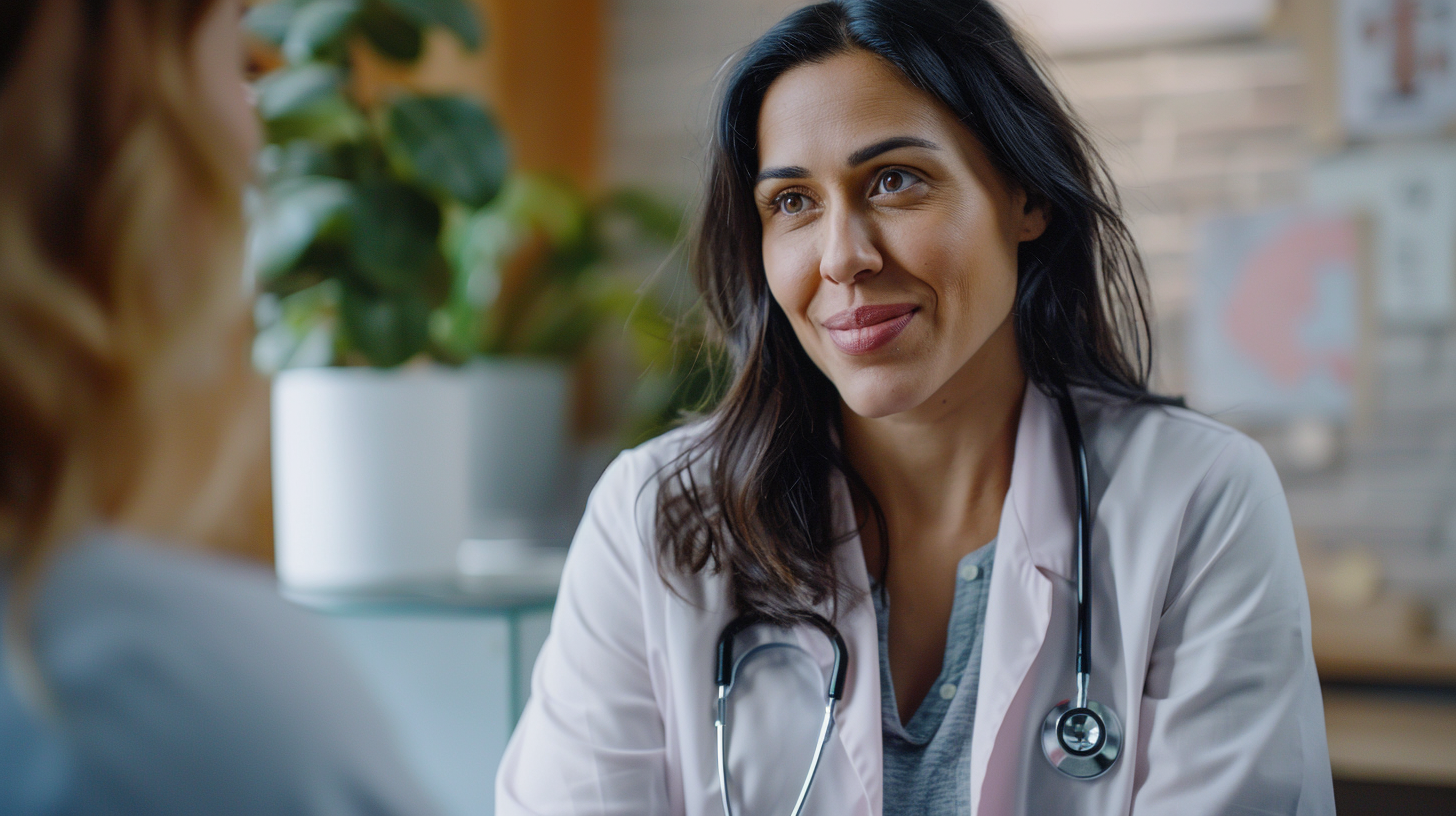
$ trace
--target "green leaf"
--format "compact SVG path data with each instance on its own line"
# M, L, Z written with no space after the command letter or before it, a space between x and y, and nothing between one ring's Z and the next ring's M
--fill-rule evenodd
M261 281L265 283L289 270L321 232L342 215L352 196L352 187L347 181L325 177L307 176L283 181L266 192L259 211L254 217L248 243L249 266Z
M259 153L256 162L258 175L271 183L301 176L336 176L339 172L339 164L335 156L322 145L309 140L296 139L283 144L266 144Z
M438 25L452 31L467 49L473 51L479 48L482 38L481 25L469 0L385 0L393 7L405 16L423 26Z
M604 211L623 216L629 220L648 238L666 244L674 242L679 236L682 224L682 211L644 191L635 189L622 189L611 194L602 204Z
M483 206L497 195L506 175L508 160L502 136L491 116L478 104L466 98L450 96L404 97L390 107L388 125L396 150L413 174L428 187L475 207Z
M253 360L256 368L272 374L285 368L324 366L334 362L337 341L340 288L337 280L329 280L285 297L277 298L265 295L259 298L255 319L259 329L253 345Z
M368 136L369 126L363 116L340 95L333 94L297 113L272 120L267 123L268 140L278 145L297 140L308 140L324 146L333 146L360 140Z
M283 297L313 286L325 280L338 277L342 270L350 270L352 266L347 247L340 238L339 233L345 233L345 218L340 218L327 225L318 235L315 240L287 270L260 282L261 291Z
M275 46L281 46L286 37L294 15L305 0L275 0L259 4L249 9L244 16L244 23L247 29L263 40Z
M495 302L500 290L502 266L507 258L519 247L524 233L492 207L479 210L464 223L454 241L452 260L455 270L457 296L476 308L488 307Z
M417 294L374 296L348 286L343 293L341 314L346 341L372 365L382 367L399 365L425 349L429 336L430 306Z
M284 56L290 63L299 64L310 61L337 43L360 10L360 0L313 0L293 13L281 46Z
M418 60L423 50L423 32L419 24L400 13L382 0L366 0L359 20L360 28L375 50L386 57L401 62L412 63Z
M431 261L437 254L441 218L438 205L430 198L412 187L394 182L379 180L359 185L350 210L351 224L351 255L360 273L373 285L384 291L422 293L428 282L427 275Z
M523 174L512 177L501 197L499 208L505 217L529 230L539 229L545 233L555 247L569 247L584 242L589 224L589 212L586 200L576 189L565 183L547 176L536 174Z
M455 300L436 310L431 314L429 325L430 340L440 359L459 364L478 353L481 340L482 322L482 313L467 303Z
M300 113L331 98L337 98L342 86L342 73L335 67L314 63L309 63L279 69L260 79L256 84L258 110L264 121L271 121Z
M510 342L513 351L527 355L569 358L578 354L601 324L604 312L587 287L558 284L542 291L519 320Z

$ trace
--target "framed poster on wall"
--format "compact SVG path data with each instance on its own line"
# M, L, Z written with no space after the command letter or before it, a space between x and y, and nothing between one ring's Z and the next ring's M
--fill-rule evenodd
M1196 290L1190 321L1191 402L1198 409L1234 419L1263 422L1316 417L1336 421L1348 419L1354 410L1362 334L1361 303L1362 230L1358 217L1316 209L1284 208L1216 217L1205 223L1194 264Z
M1405 134L1435 134L1456 119L1456 0L1340 0L1338 29L1342 119L1348 135L1358 138Z

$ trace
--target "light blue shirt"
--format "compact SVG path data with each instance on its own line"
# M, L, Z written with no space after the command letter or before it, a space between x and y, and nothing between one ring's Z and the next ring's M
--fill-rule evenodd
M962 557L954 577L956 585L941 672L908 722L901 722L888 661L888 627L890 600L882 585L872 591L878 621L881 683L884 771L883 816L957 815L971 813L970 753L977 698L985 620L995 546L994 541Z
M342 655L308 613L283 601L265 571L213 558L163 549L100 532L62 552L47 569L29 618L34 661L18 660L13 642L0 652L0 812L21 816L61 814L304 814L321 816L427 814L436 810L406 770L382 715ZM9 581L0 580L0 601L11 616ZM26 665L39 668L40 692L27 681Z

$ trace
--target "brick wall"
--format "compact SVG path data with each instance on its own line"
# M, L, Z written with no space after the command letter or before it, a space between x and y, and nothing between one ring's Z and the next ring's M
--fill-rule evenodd
M1313 136L1311 71L1301 48L1294 42L1270 39L1057 59L1052 72L1101 145L1122 191L1131 225L1145 256L1157 314L1160 346L1159 387L1179 393L1187 387L1183 342L1192 281L1190 262L1200 223L1210 215L1303 202L1311 165L1332 151L1318 147ZM1376 323L1369 337L1372 366L1364 388L1365 420L1351 427L1333 429L1341 443L1334 466L1304 473L1283 454L1288 428L1250 428L1280 464L1303 543L1312 549L1368 548L1381 556L1391 583L1446 608L1445 619L1452 620L1453 577L1456 573L1456 336L1448 328L1412 330Z
M1120 190L1130 226L1144 256L1159 327L1158 388L1181 393L1187 387L1182 345L1184 319L1192 289L1189 265L1201 222L1211 215L1298 201L1312 153L1304 123L1305 68L1292 43L1241 42L1201 46L1186 46L1099 57L1064 58L1053 62L1050 72L1096 140Z

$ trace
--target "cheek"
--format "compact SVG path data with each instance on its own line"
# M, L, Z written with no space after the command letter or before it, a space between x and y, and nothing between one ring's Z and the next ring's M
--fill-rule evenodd
M802 247L796 246L794 242L782 240L765 240L762 248L765 273L767 282L774 299L796 327L807 320L807 311L817 289L818 278L816 265Z
M950 311L949 318L992 319L998 324L1010 307L1017 279L1016 243L1006 241L993 214L981 208L968 208L941 222L930 225L918 241L912 236L906 243L907 250L915 259L915 264L938 294L942 307ZM929 240L929 236L937 236L939 240Z

